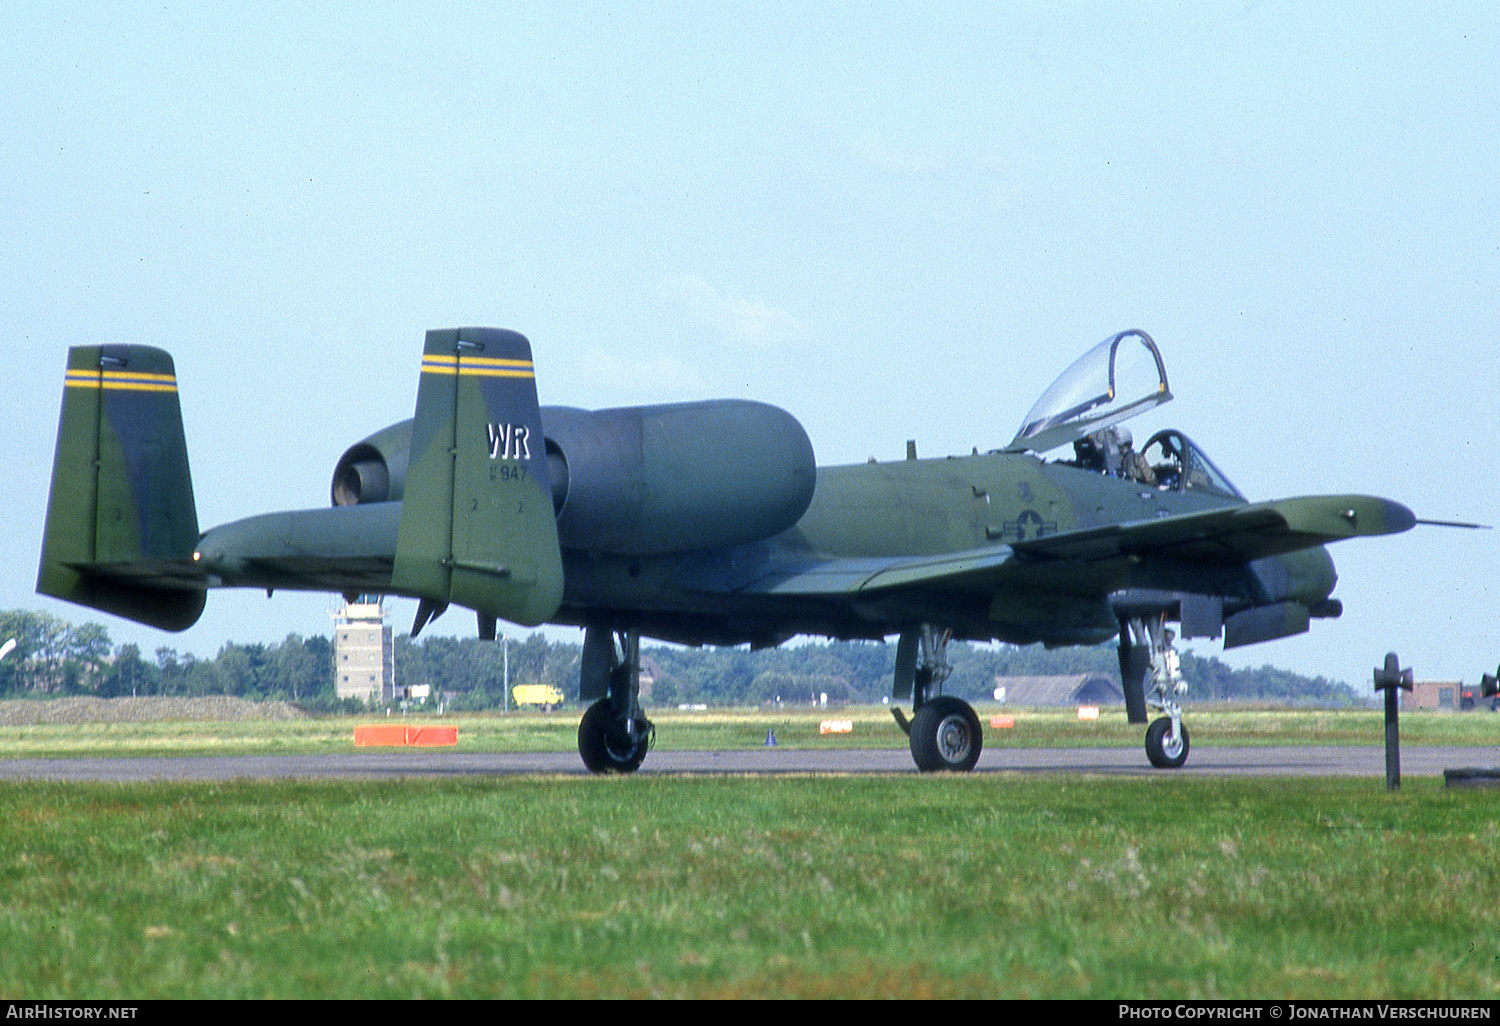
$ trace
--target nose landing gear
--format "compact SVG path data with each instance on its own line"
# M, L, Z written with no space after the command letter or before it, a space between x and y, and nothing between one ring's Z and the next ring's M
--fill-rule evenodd
M1175 769L1185 765L1190 746L1187 728L1182 722L1182 709L1176 698L1187 690L1179 671L1179 657L1173 645L1174 632L1166 628L1163 614L1132 616L1121 621L1119 657L1129 722L1145 722L1147 705L1164 715L1151 722L1145 736L1145 750L1151 765L1158 768Z
M1156 719L1148 728L1145 739L1145 749L1149 760L1155 768L1180 768L1186 761L1189 749L1189 740L1186 726L1180 722L1180 714L1177 718L1166 716Z

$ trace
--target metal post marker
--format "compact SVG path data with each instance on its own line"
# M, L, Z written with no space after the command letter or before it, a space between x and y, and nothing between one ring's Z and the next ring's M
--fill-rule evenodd
M1374 669L1374 689L1385 692L1385 742L1387 791L1399 790L1400 785L1398 705L1398 690L1412 691L1413 685L1413 674L1410 668L1402 670L1397 655L1393 652L1386 655L1383 667Z

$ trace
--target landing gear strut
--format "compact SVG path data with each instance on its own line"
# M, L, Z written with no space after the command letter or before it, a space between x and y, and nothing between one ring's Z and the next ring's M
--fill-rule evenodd
M946 661L946 647L952 631L939 632L927 624L918 629L903 631L898 645L894 692L897 699L911 695L914 711L913 717L909 722L897 707L892 710L897 723L908 734L911 753L919 771L967 771L974 769L982 749L982 730L977 716L969 704L960 699L941 694L942 685L953 669Z
M1119 657L1129 722L1146 722L1148 706L1164 714L1150 724L1145 737L1145 750L1151 764L1158 768L1178 768L1185 764L1189 751L1189 734L1182 720L1182 710L1176 698L1187 689L1177 669L1178 657L1173 644L1174 636L1161 614L1128 617L1121 621Z
M597 699L586 711L579 726L578 741L580 755L586 767L594 773L630 773L639 768L654 739L654 725L644 716L639 703L639 681L640 673L639 632L634 630L615 632L602 628L590 627L586 630L580 682L580 697Z

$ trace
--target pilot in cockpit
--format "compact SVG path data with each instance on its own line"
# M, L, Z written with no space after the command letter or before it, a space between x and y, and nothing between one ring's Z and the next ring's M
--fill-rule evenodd
M1101 473L1105 472L1105 461L1098 437L1105 432L1101 431L1090 434L1078 439L1073 443L1075 458L1073 462L1078 468L1089 471Z
M1127 429L1118 429L1121 466L1121 475L1130 480L1145 484L1155 484L1155 474L1144 454L1133 449L1133 438Z
M1144 456L1133 449L1133 437L1127 429L1108 426L1074 442L1075 464L1082 469L1148 484L1155 484L1155 474Z

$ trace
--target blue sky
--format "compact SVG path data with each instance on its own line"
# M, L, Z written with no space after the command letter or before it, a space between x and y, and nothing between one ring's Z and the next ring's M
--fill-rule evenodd
M1185 429L1252 498L1358 491L1399 499L1422 516L1500 522L1495 394L1500 372L1500 15L1492 5L997 4L493 4L13 5L0 15L0 259L0 329L20 375L0 417L9 553L0 563L0 605L91 615L32 594L66 346L107 341L160 344L176 357L201 523L326 503L331 466L349 443L411 412L423 331L471 323L516 328L533 340L543 402L590 407L735 395L779 403L803 421L823 464L901 457L908 437L931 456L1005 444L1036 397L1081 351L1119 329L1142 327L1161 344L1177 401L1131 424L1138 437L1164 425ZM1303 637L1229 653L1235 665L1268 663L1363 684L1390 648L1422 676L1473 679L1500 661L1498 532L1417 531L1333 547L1346 614ZM112 639L212 654L225 640L268 641L327 630L327 598L216 591L200 626L174 636L108 619ZM470 632L471 620L453 612L437 628Z

